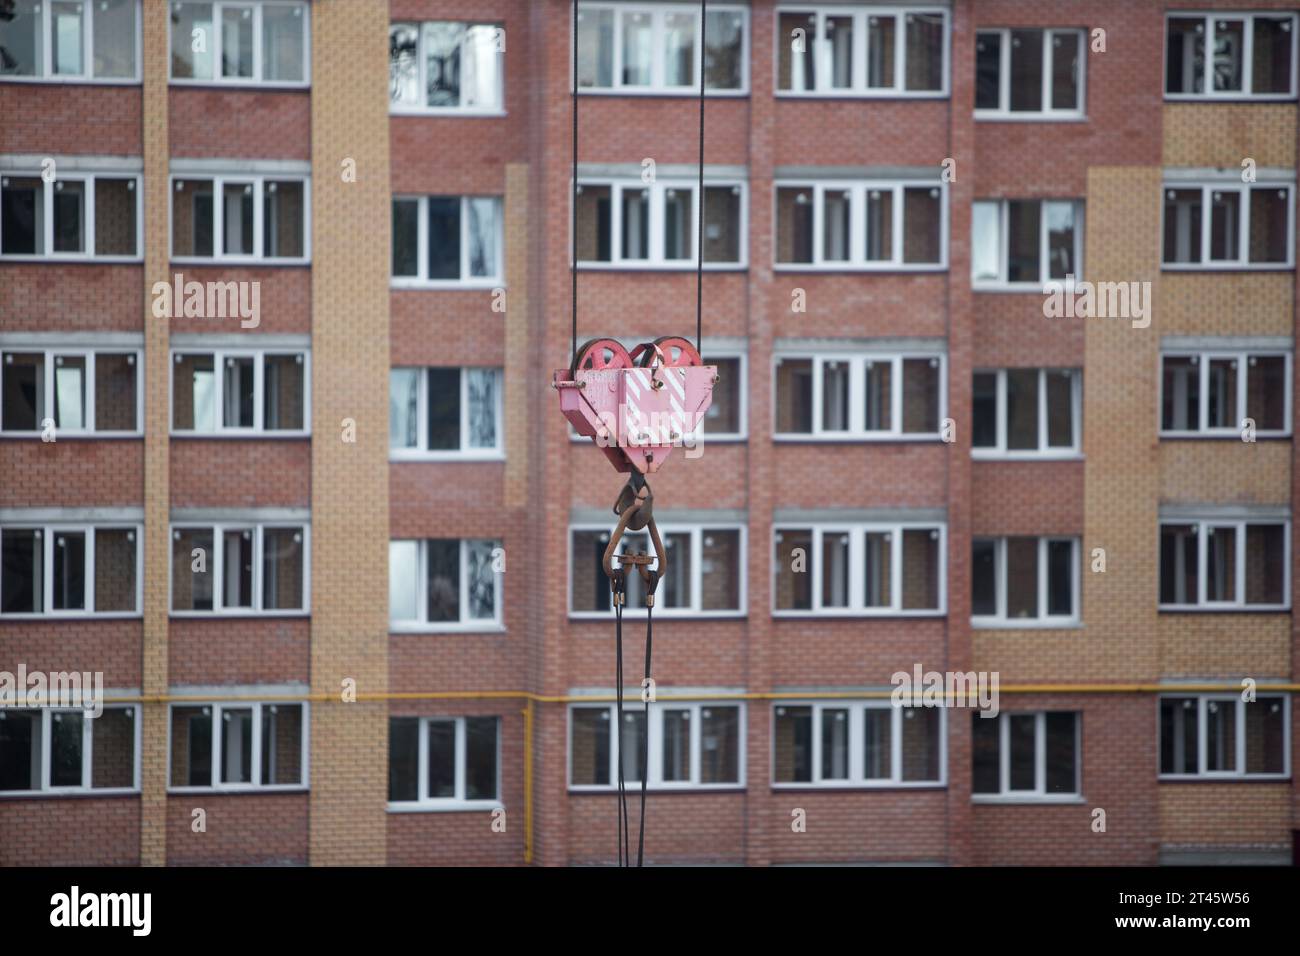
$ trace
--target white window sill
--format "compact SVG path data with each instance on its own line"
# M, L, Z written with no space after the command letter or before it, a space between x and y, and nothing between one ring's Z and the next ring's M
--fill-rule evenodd
M506 288L503 280L498 278L487 278L435 280L423 280L407 277L390 277L390 289L399 290L444 291L490 291Z
M0 621L88 621L107 620L140 619L143 615L141 611L54 611L47 613L42 612L32 613L8 613L0 614Z
M1161 262L1161 271L1172 272L1275 272L1293 271L1295 267L1293 262L1277 263L1208 262L1182 263Z
M5 75L0 78L0 83L15 83L61 85L128 86L140 86L143 80L138 76L130 78L107 78L80 76L33 76Z
M1297 97L1295 93L1248 94L1240 92L1227 92L1215 94L1195 93L1172 93L1166 92L1163 99L1167 102L1217 103L1226 104L1249 102L1271 103L1295 101Z
M1288 604L1250 605L1224 604L1207 603L1198 605L1178 605L1158 604L1158 611L1162 613L1261 613L1274 614L1289 613L1292 607Z
M508 630L501 622L469 623L453 623L431 624L395 622L389 621L389 636L398 635L457 634L502 634Z
M79 441L94 440L110 440L141 439L145 434L141 431L131 432L109 431L104 432L70 431L61 431L56 427L54 433L55 442L69 440ZM40 431L8 431L0 433L0 440L6 439L17 440L40 440L44 433Z
M773 263L773 271L780 273L816 273L835 274L839 273L860 274L905 274L909 273L926 274L940 274L948 271L948 263L886 263L874 264L839 262L826 263Z
M396 106L390 105L389 115L395 117L457 118L504 118L508 115L504 108L481 108Z
M699 98L699 86L677 88L623 87L580 87L578 91L579 95L605 97L654 97ZM728 89L710 89L706 87L705 94L706 99L716 98L731 99L747 97L749 93L748 88L732 90Z
M119 264L139 264L143 262L143 256L103 255L92 255L69 253L53 253L51 254L29 255L8 254L0 255L0 261L18 264L30 263L104 265Z
M1218 441L1229 440L1241 442L1242 438L1241 431L1233 429L1218 429L1211 431L1159 431L1158 435L1159 439L1180 440L1214 440ZM1254 436L1258 439L1288 439L1292 437L1292 432L1276 430L1256 430Z
M882 433L878 434L848 433L799 434L795 433L774 433L771 440L780 443L818 443L833 444L856 443L861 444L899 442L917 443L932 442L942 442L938 433Z
M166 791L168 795L197 794L215 794L219 795L234 794L302 793L310 792L310 787L305 784L263 786L242 785L196 786L185 786L181 787L169 786Z
M249 91L255 92L264 90L275 91L307 91L311 89L310 80L291 82L280 82L246 79L177 78L169 77L169 86L181 88L208 88L224 90Z
M252 268L275 267L311 267L311 258L275 258L248 256L219 256L205 257L185 256L181 257L173 256L169 259L172 265L189 265L203 267L245 267ZM229 318L240 318L236 315Z
M983 449L972 449L971 457L973 461L990 462L1024 462L1047 461L1084 461L1084 456L1080 450L1064 451L1033 452L1029 451L1017 452L998 451Z
M1290 773L1275 774L1261 773L1208 772L1204 773L1170 774L1162 773L1158 774L1158 782L1165 783L1221 783L1225 782L1248 783L1271 783L1288 782L1292 779Z
M1077 618L1058 620L1040 618L1032 619L1012 619L982 618L972 617L969 624L973 630L1059 630L1082 629L1083 625Z
M950 96L949 90L909 90L893 88L803 91L778 89L773 93L777 100L835 100L946 99Z
M505 809L503 803L497 800L448 800L387 802L386 812L395 814L418 813L478 812L494 811L498 809Z
M972 280L971 287L972 292L981 293L1010 294L1036 294L1042 296L1049 295L1056 291L1070 292L1075 291L1074 286L1059 279L1049 279L1042 282L1008 283L980 282ZM1060 290L1052 289L1046 291L1044 287L1046 282L1055 283L1061 286Z
M301 618L306 619L310 617L310 611L305 609L293 610L261 610L239 609L222 609L213 611L197 610L177 610L173 609L168 612L170 617L176 619L266 619Z
M678 793L743 793L747 789L745 784L737 782L714 784L690 784L686 783L676 784L649 784L646 789L646 793L655 794ZM580 795L597 794L608 794L616 792L616 785L578 785L570 784L567 789L570 794ZM626 781L626 789L630 792L641 792L641 782Z
M169 437L177 439L215 439L219 440L248 439L282 440L287 439L308 439L312 436L310 431L288 431L244 429L224 429L217 431L210 432L196 431L180 431L174 430L169 433Z
M664 261L658 262L638 260L622 260L615 262L593 261L579 261L578 266L579 271L606 272L650 272L695 273L697 268L693 260ZM748 267L746 262L706 262L703 267L703 272L736 272L747 271Z
M886 619L909 618L930 619L943 618L947 613L946 609L905 610L897 609L876 610L825 608L816 610L802 609L772 610L771 615L775 619L825 618L848 619Z
M900 781L886 780L882 781L830 781L808 782L774 782L770 785L773 791L818 790L833 791L909 790L920 789L946 789L947 785L945 780L923 781Z
M1082 795L1076 794L1044 795L1024 794L972 794L971 799L972 804L995 805L1081 805L1088 803Z
M141 795L141 789L132 787L126 788L54 788L47 790L13 791L0 792L0 801L27 799L54 799L135 796Z
M1050 123L1085 123L1090 120L1085 113L1078 111L1027 111L975 110L972 117L978 122L1023 122Z
M654 610L654 619L663 621L709 619L725 620L729 619L740 620L747 617L747 612L741 609L727 610L706 610L668 609L656 606ZM607 611L569 611L568 618L574 621L609 621L613 616L614 612L612 608ZM645 608L625 608L623 614L624 619L640 619L647 616Z
M390 463L464 463L503 462L507 459L504 451L446 451L424 452L412 450L390 450L389 459Z

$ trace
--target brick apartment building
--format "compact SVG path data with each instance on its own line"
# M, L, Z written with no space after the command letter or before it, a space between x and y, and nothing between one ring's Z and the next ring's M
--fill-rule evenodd
M650 862L1036 864L1289 861L1299 824L1292 509L1300 489L1293 432L1298 14L1281 3L974 0L914 4L711 2L701 52L697 3L580 3L577 243L580 335L634 343L694 331L696 213L704 208L704 359L721 370L700 458L678 452L652 483L671 561L658 606L650 725L625 715L625 769L637 780L637 741L648 735ZM109 700L100 718L56 708L0 710L0 864L557 864L614 858L613 622L598 560L621 479L588 443L571 440L548 382L568 360L572 15L565 0L179 0L0 0L0 672L101 671ZM996 671L1001 714L890 704L892 674ZM1085 280L1127 285L1097 297L1098 317L1046 317L1044 286ZM642 612L628 611L627 686L638 705ZM709 86L703 198L696 193L700 63ZM206 283L249 294L215 315Z

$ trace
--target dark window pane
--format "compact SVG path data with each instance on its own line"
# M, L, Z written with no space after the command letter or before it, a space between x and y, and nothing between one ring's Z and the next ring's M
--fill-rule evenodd
M911 187L903 189L904 219L904 238L903 261L907 263L931 264L940 262L942 257L942 191L937 187Z
M426 543L427 551L428 621L432 623L443 622L458 622L460 618L460 541L455 539L433 539Z
M1279 94L1290 93L1292 86L1292 66L1293 22L1290 17L1271 17L1257 14L1252 21L1253 47L1252 78L1251 91L1256 94L1274 93Z
M69 532L55 531L54 537L52 598L54 610L85 610L85 573L86 541L84 532Z
M741 746L739 708L732 706L706 706L701 709L700 753L701 784L739 783L739 755Z
M902 722L902 780L907 781L937 781L940 776L939 760L941 712L938 707L920 707L916 708L903 708L899 711Z
M394 200L392 206L392 253L393 257L392 272L394 276L414 277L418 275L418 226L419 204L414 200Z
M117 708L106 708L101 715L92 721L92 777L91 786L95 788L129 788L134 786L135 750L135 709L127 707Z
M892 394L893 362L886 360L880 361L866 360L864 368L864 428L868 431L887 431L893 428L892 404ZM926 403L925 396L919 396L923 409ZM911 377L914 393L916 376L915 372Z
M135 532L124 528L96 528L95 533L95 611L136 611L135 593L136 589L136 549Z
M137 427L137 385L135 356L130 354L98 353L95 358L95 428L100 431L134 431Z
M577 198L577 261L582 262L608 262L612 260L612 239L611 190L609 186L580 185Z
M460 223L461 201L459 197L429 197L428 202L428 279L461 279L461 227Z
M1211 192L1210 227L1210 249L1209 256L1212 261L1236 261L1240 259L1240 235L1241 193L1234 191L1219 190Z
M304 560L303 529L290 527L286 528L268 528L263 530L263 572L262 595L263 607L268 610L293 610L304 609Z
M851 232L850 212L851 193L847 191L828 190L823 193L823 217L822 256L824 261L848 261L850 254Z
M1202 190L1198 188L1184 189L1166 189L1164 207L1164 246L1163 261L1167 263L1199 263L1202 259L1202 225L1203 207Z
M741 572L740 532L736 530L714 529L704 529L702 536L702 581L701 610L740 610L739 592Z
M892 534L887 532L866 532L864 542L864 603L866 607L889 607L892 602Z
M305 205L303 181L268 181L264 187L263 216L263 254L267 257L300 258L305 254L304 237Z
M212 529L184 529L173 532L172 575L172 610L213 610L213 587L216 558Z
M1237 771L1236 701L1232 699L1217 699L1208 701L1205 706L1205 740L1206 754L1205 771L1210 772Z
M1198 602L1198 572L1197 533L1195 525L1162 525L1160 532L1160 602L1164 604L1193 604Z
M902 363L903 388L902 403L903 407L902 431L909 434L937 432L939 427L940 363L935 357L934 358L904 359Z
M997 374L993 372L974 373L972 401L973 428L972 445L976 448L995 448L997 443Z
M887 779L891 778L892 744L891 737L892 709L868 708L863 710L864 720L864 777L868 780Z
M1285 579L1288 569L1284 526L1279 524L1251 524L1246 526L1246 594L1245 599L1247 604L1283 604L1285 597Z
M982 33L976 35L976 88L975 109L997 110L1000 106L1000 81L1001 35L994 33Z
M1046 372L1047 430L1047 443L1049 448L1072 448L1075 442L1073 388L1073 377L1071 372L1053 369Z
M1292 201L1289 189L1273 187L1258 187L1250 190L1249 226L1249 257L1251 262L1264 263L1281 263L1287 260L1289 235L1288 228L1288 212Z
M679 260L692 259L694 255L695 234L693 201L694 192L690 189L665 189L663 214L664 246L663 255L666 260Z
M1011 111L1042 111L1043 30L1013 30L1011 34L1010 107Z
M723 262L732 263L739 262L742 238L740 233L741 213L741 191L739 186L705 187L704 256L705 262Z
M1013 201L1008 202L1008 281L1037 283L1042 280L1040 253L1041 206L1038 201Z
M54 184L53 205L53 251L57 253L80 253L85 251L85 182L77 180L56 180Z
M1160 774L1195 774L1198 768L1198 733L1197 700L1193 698L1164 698L1160 702Z
M812 531L804 529L783 529L777 532L776 553L776 608L787 610L808 610L812 608L811 566L812 554Z
M1061 110L1079 109L1079 72L1080 38L1078 34L1070 33L1056 33L1051 37L1052 49L1052 71L1051 108Z
M849 713L848 709L826 708L821 711L821 780L847 780L849 772L849 751L848 747L849 729Z
M813 191L811 187L783 187L777 189L777 240L776 261L783 263L811 263L813 259Z
M1009 790L1035 790L1035 778L1036 716L1032 714L1012 714L1005 717L1010 722L1009 735L1009 749L1010 771Z
M972 540L972 615L981 616L991 616L997 614L997 539L977 539Z
M1162 361L1162 429L1174 431L1200 430L1200 365L1194 357L1166 356Z
M171 786L210 786L212 782L212 713L210 707L173 707L171 719Z
M912 91L940 91L943 87L944 15L936 14L907 13L905 17L905 68L906 76L905 89Z
M3 404L2 426L4 430L36 431L42 429L42 422L46 415L44 404L45 358L43 353L24 353L4 352L0 376L3 380L3 389L0 400Z
M1077 253L1075 236L1076 224L1076 209L1073 202L1048 202L1043 204L1048 245L1048 273L1047 278L1061 280L1076 274Z
M460 384L461 370L457 368L429 368L428 373L428 446L430 450L459 450L461 446L461 389Z
M986 718L977 713L972 713L972 793L999 793L1001 788L999 758L999 730L1001 718Z
M263 704L261 708L262 729L261 758L261 783L266 786L281 785L298 785L303 783L302 750L303 715L301 705L287 704Z
M1285 699L1281 697L1259 697L1256 701L1245 703L1246 743L1246 773L1282 774L1285 770Z
M136 183L134 179L120 179L97 177L95 181L95 254L101 256L112 255L133 256L137 254L136 195ZM98 27L99 21L98 14L95 21Z
M1184 18L1174 17L1168 20L1166 44L1166 93L1200 93L1204 91L1205 47L1205 17Z
M1075 615L1073 553L1073 542L1061 540L1052 540L1047 543L1048 602L1047 613L1051 615Z
M304 408L305 402L304 379L304 361L302 355L296 354L281 355L266 355L264 361L264 381L263 396L264 428L268 430L301 430L304 426Z
M7 255L38 255L45 253L43 192L44 184L40 178L17 177L7 176L0 178L0 253ZM6 47L0 46L0 70L4 68Z
M604 707L594 708L574 708L571 712L571 734L570 779L573 786L610 784L610 710Z
M1206 601L1236 601L1237 529L1234 527L1208 528L1206 538L1206 562L1207 566L1206 585Z
M0 530L0 611L7 614L22 613L38 613L44 611L43 582L44 578L43 535L39 529L9 529Z
M389 801L413 801L418 799L419 718L391 718L389 732Z
M1245 22L1239 19L1216 19L1214 24L1213 87L1216 92L1240 92L1243 88L1243 68L1245 36Z
M705 52L704 63L706 87L710 89L741 89L744 66L743 53L744 26L745 18L741 12L733 11L716 12L708 10L705 25Z
M940 569L939 536L937 530L924 529L908 529L903 532L902 607L906 610L933 610L939 607L939 579Z
M1010 369L1006 371L1007 450L1039 450L1039 369Z
M705 363L717 366L718 381L714 383L711 404L704 416L705 435L733 435L740 430L740 412L743 387L740 358L706 358Z
M775 755L774 778L776 782L810 782L812 778L812 708L805 706L794 707L778 706L775 710Z
M847 432L850 426L850 382L851 372L849 363L832 361L822 363L822 430L828 432Z
M606 611L610 609L610 594L609 579L605 576L602 564L603 553L608 542L608 532L594 531L574 531L572 543L573 565L571 577L571 598L573 611Z
M56 712L51 715L50 782L51 787L78 787L83 785L82 763L84 715L80 712Z
M466 773L465 798L469 800L491 800L498 798L497 763L497 753L498 721L496 717L467 717L465 721Z
M5 709L0 711L0 791L25 791L39 789L42 746L41 738L42 714L38 711L20 711Z
M812 361L808 359L780 359L777 364L776 375L777 400L776 419L776 432L810 434L813 430L812 413Z
M1210 359L1208 370L1207 426L1211 428L1237 428L1239 424L1237 418L1238 376L1237 359Z
M454 721L444 720L437 720L428 722L428 797L432 799L455 797L455 778L456 760L455 747L456 727Z
M1076 713L1050 712L1045 715L1045 744L1046 772L1045 789L1048 794L1065 794L1076 793L1078 789L1078 775L1076 745Z
M1011 537L1006 539L1006 617L1013 619L1038 618L1040 612L1038 601L1038 539L1031 537Z
M1280 430L1285 428L1286 416L1286 359L1282 356L1250 356L1248 360L1247 385L1247 416L1254 420L1256 428L1260 430Z
M220 780L224 783L252 783L252 758L253 712L251 708L227 708L222 713Z
M690 782L690 741L691 729L690 725L691 711L684 709L665 709L662 714L662 738L661 767L662 779L666 782Z

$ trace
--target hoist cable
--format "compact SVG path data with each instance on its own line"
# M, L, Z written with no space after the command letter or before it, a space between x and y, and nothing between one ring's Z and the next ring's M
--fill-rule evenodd
M572 171L571 196L571 362L576 362L578 345L577 330L577 261L576 257L578 186L578 0L573 0L572 46L573 52L572 77L572 140L571 149Z
M706 8L707 0L701 0L700 9L700 66L698 160L698 202L697 229L697 283L696 350L702 357L702 287L705 202L704 191L705 82L706 28Z
M617 760L617 810L619 867L626 866L630 861L625 783L623 737L623 664L622 641L622 593L615 593L616 607L616 729L615 733Z
M637 867L643 866L644 849L646 796L648 775L648 729L650 725L650 707L652 696L649 680L651 671L653 596L656 589L657 579L653 577L649 590L651 600L647 604L647 621L644 672L645 679L642 685L642 692L645 706L644 719L646 746L642 751L640 768L641 782L640 812Z

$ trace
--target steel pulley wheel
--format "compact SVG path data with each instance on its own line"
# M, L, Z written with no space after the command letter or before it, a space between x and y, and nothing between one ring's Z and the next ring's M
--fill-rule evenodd
M609 369L630 368L633 364L632 358L624 346L617 341L609 338L595 338L587 341L577 350L570 373L576 378L576 373L581 370L596 371Z
M650 343L642 343L632 352L631 359L635 362L639 359L640 366L649 367L654 364L656 357L660 357L662 364L667 367L701 366L703 362L694 345L686 338L679 336L663 336Z

